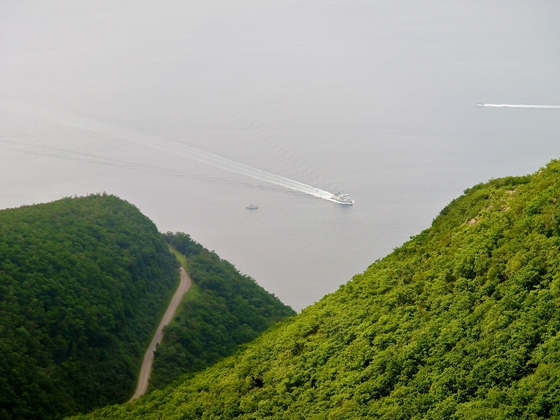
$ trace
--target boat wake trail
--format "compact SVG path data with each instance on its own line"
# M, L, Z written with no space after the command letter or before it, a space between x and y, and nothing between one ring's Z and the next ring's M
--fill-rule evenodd
M222 169L297 191L330 201L338 202L332 199L333 193L275 174L234 161L215 154L163 138L137 131L120 127L114 125L41 106L19 102L0 100L0 105L9 111L14 111L34 117L50 120L59 123L92 131L123 139L155 149L181 156Z
M485 107L508 108L523 108L544 109L560 109L560 105L544 105L522 104L493 104L477 103L476 105L479 107Z

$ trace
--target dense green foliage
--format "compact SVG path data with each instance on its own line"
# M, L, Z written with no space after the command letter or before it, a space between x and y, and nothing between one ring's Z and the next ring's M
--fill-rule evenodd
M554 161L532 176L494 180L471 188L445 208L430 227L385 258L374 263L361 275L297 316L274 326L241 351L175 386L154 392L132 404L103 408L86 418L207 419L246 418L341 419L345 418L400 419L539 419L560 417L560 221L560 162Z
M134 389L142 354L178 280L175 260L154 224L131 205L113 196L92 195L81 198L69 198L50 203L0 211L0 419L52 419L90 410L107 404L125 401Z
M215 253L209 251L183 233L166 233L166 240L188 258L188 271L195 284L180 307L178 313L170 325L166 327L163 341L158 347L155 355L153 372L150 381L152 387L160 388L172 382L185 373L198 371L235 352L239 345L253 339L270 326L290 315L294 315L294 311L258 285L253 279L239 273L232 264L222 259Z

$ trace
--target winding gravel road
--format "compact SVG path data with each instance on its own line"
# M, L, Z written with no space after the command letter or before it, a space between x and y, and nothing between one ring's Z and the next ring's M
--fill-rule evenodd
M142 364L135 393L131 398L130 402L144 395L147 389L152 368L156 346L160 343L163 337L163 328L170 323L177 309L185 294L191 286L192 282L188 275L182 266L180 269L180 283L162 319L145 354Z

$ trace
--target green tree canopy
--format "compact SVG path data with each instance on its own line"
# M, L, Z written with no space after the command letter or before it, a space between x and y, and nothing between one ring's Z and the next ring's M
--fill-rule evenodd
M68 198L50 203L0 211L0 419L54 419L113 403L125 401L133 391L143 351L178 280L175 260L154 224L130 204L113 196L91 195L83 198Z
M475 186L448 205L427 229L384 258L375 262L362 274L298 315L275 325L236 354L197 374L163 390L157 390L132 404L104 408L81 418L96 419L233 419L339 419L364 418L396 420L403 419L543 419L560 417L560 181L560 162L554 161L534 175L499 179Z

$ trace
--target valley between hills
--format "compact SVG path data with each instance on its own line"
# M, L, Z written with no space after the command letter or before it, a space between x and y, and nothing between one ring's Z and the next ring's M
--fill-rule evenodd
M442 209L430 226L339 288L298 314L185 233L161 233L136 207L112 195L95 195L0 211L0 418L5 419L263 419L537 419L560 418L560 162L554 160L533 175L495 179L473 186ZM131 401L142 357L178 283L178 257L185 264L193 282L156 350L147 394Z

